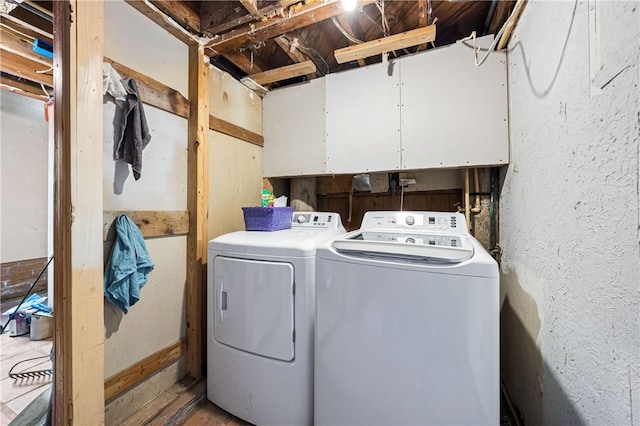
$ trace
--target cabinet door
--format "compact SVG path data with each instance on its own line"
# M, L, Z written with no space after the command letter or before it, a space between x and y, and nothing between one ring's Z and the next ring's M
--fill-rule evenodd
M325 79L315 79L310 82L269 92L263 99L263 133L265 141L263 152L263 172L265 177L305 175L323 174L326 170L325 163L326 158L325 135Z
M357 173L398 169L400 165L400 117L399 62L391 62L387 64L378 64L340 73L326 75L327 93L327 171L334 174L347 173Z
M415 169L506 164L509 159L508 134L508 116L506 66L506 55L501 52L492 52L484 64L475 68L473 50L461 44L456 44L404 58L401 69L402 165L402 169ZM477 40L480 46L487 48L492 40L492 35ZM484 55L485 51L480 51L479 55Z

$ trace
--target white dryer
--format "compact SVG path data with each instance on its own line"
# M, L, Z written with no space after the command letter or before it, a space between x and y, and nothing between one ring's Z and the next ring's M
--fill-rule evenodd
M209 400L225 410L251 423L261 425L308 425L313 423L313 356L315 305L315 254L318 245L345 233L339 214L318 212L308 213L295 212L292 218L292 228L273 232L251 231L233 232L211 240L208 245L207 339L207 395Z
M497 263L467 231L464 216L456 213L426 212L366 212L360 230L340 236L318 248L316 292L315 423L319 425L498 425L499 420L499 283Z

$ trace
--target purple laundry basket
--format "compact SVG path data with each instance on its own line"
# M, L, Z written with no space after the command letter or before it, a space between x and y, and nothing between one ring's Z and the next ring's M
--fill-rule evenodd
M242 207L244 216L245 226L247 231L274 231L291 228L291 222L294 211L293 207Z

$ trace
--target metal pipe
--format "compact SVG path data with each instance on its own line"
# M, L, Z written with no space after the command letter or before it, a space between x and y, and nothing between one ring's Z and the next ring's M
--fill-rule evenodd
M470 187L469 180L469 169L464 169L464 203L465 217L468 229L471 230L470 221L470 205L469 185Z
M471 213L477 214L481 212L482 208L480 200L480 190L479 177L479 173L477 168L474 168L474 175L475 197L475 203L473 208L471 208Z

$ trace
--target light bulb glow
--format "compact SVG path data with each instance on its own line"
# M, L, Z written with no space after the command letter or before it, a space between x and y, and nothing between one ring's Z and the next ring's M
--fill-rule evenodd
M355 10L355 9L357 5L357 0L342 0L342 9L348 12Z

